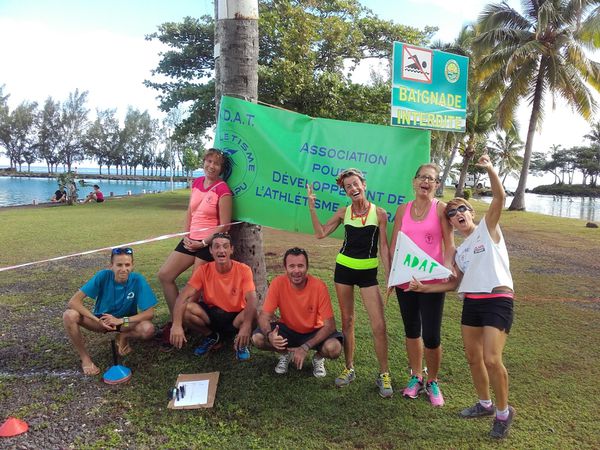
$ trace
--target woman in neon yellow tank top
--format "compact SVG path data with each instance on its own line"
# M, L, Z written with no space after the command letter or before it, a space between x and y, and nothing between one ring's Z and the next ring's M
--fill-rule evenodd
M354 284L359 287L362 300L369 317L373 334L376 355L380 366L376 382L380 395L385 398L391 397L393 393L388 365L388 345L383 303L377 280L378 250L381 255L387 280L389 273L389 256L386 232L387 214L384 209L369 202L366 196L366 181L362 173L356 169L348 169L341 172L335 181L352 201L349 206L339 208L325 224L321 224L315 210L315 196L310 185L307 186L309 202L309 208L316 237L321 239L329 235L343 223L345 231L344 242L336 259L334 281L342 318L342 330L344 337L345 368L335 381L336 386L343 387L351 383L355 377L353 356L355 347L354 328Z

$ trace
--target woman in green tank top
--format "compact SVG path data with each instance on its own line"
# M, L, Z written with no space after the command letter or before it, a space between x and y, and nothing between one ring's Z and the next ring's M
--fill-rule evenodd
M344 338L345 368L335 381L336 386L343 387L351 383L355 377L353 354L355 346L354 321L354 286L358 285L364 305L369 317L374 339L374 346L379 365L379 371L376 378L376 385L382 397L390 398L393 394L388 364L388 344L382 296L377 282L378 250L381 256L385 272L386 284L389 273L389 253L386 233L387 215L385 210L369 202L366 195L366 181L361 171L357 169L346 169L337 175L336 182L345 192L352 202L349 206L339 208L327 222L322 224L317 216L315 205L316 197L312 190L312 186L307 185L310 213L315 234L318 239L326 237L336 230L340 224L344 225L345 235L343 244L337 257L334 277L336 292L342 317L342 330Z

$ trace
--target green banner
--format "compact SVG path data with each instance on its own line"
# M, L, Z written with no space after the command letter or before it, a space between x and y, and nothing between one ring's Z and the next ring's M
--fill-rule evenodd
M404 43L394 42L393 56L391 112L391 124L408 127L464 132L466 123L468 68L468 58L463 56L431 49L412 46Z
M313 230L307 204L306 185L311 182L317 197L317 213L322 222L327 221L337 209L350 203L349 197L334 183L338 173L349 167L359 168L367 178L367 196L370 201L386 209L391 223L397 206L413 198L412 179L418 166L429 161L430 132L426 131L316 118L223 96L221 102L214 146L228 153L233 163L233 172L227 183L234 193L234 217L239 220L285 230L312 234ZM343 236L342 227L334 235Z

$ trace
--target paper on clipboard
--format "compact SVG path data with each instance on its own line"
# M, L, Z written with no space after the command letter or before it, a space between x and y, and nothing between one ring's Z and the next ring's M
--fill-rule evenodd
M169 409L186 409L211 408L214 404L219 376L219 372L210 372L212 373L192 374L180 374L177 379L175 386L179 388L185 385L185 393L184 397L178 400L175 398L169 401L168 406Z

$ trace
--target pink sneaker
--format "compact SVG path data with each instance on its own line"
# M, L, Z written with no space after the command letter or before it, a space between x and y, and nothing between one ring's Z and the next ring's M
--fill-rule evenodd
M418 377L417 375L412 375L407 386L403 391L403 396L414 399L418 398L419 394L423 391L423 382L422 377Z
M434 406L439 407L443 406L445 402L437 381L438 380L428 381L426 385L426 390L431 403Z

